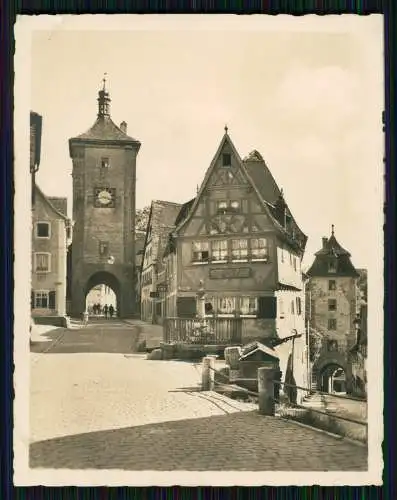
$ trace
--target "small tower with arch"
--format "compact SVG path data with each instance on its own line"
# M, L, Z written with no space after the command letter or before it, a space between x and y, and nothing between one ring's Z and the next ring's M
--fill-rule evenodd
M331 236L322 238L322 248L316 252L314 261L307 273L309 279L306 289L309 314L307 319L313 334L320 335L322 347L313 366L313 373L316 379L312 382L317 384L317 388L327 391L335 391L333 379L339 384L340 368L344 372L346 389L349 393L351 385L351 368L349 360L349 353L356 341L356 328L355 324L358 310L358 290L357 283L359 274L351 261L351 254L340 245L335 236L335 227L331 225ZM337 379L335 373L339 374Z
M104 77L103 84L98 93L98 104L96 121L88 131L69 140L69 150L73 165L73 217L74 221L70 276L71 316L79 316L86 307L86 296L92 288L100 284L110 287L116 295L118 315L122 317L129 317L134 314L135 296L135 239L136 159L141 143L127 134L127 125L124 121L118 126L111 120L110 109L111 100Z

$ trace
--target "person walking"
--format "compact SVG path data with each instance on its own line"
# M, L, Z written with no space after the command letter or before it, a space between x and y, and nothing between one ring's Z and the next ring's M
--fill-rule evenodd
M86 310L85 310L82 315L82 326L85 327L88 325L89 315L88 311Z
M112 318L114 313L114 308L112 304L109 306L109 312L110 318Z
M105 306L103 308L104 315L107 320L108 317L108 309L109 309L107 304L105 304Z

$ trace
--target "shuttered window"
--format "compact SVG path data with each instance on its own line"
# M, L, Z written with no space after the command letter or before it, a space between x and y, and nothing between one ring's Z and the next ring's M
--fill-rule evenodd
M276 297L259 297L258 302L258 317L264 319L275 319L277 312L277 301Z
M49 294L49 306L47 306L51 309L55 309L56 307L56 292L54 291L50 291Z
M177 316L180 317L184 317L191 318L195 317L196 313L196 299L193 297L181 297L177 298Z

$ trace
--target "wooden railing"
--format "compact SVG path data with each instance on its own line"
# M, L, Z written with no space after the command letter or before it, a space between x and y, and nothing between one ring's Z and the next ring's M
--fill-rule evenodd
M241 344L242 336L242 329L243 319L234 317L232 318L207 318L201 322L197 319L193 318L165 318L163 324L163 338L166 343L178 342L177 343L229 345L237 345Z

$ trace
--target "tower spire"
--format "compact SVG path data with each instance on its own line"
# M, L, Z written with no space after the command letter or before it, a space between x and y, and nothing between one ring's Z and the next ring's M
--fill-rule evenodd
M98 117L101 117L110 116L110 104L111 100L109 94L109 93L106 88L107 74L108 73L104 73L104 76L102 80L102 88L98 93Z
M332 224L331 227L331 235L334 236L334 224Z

